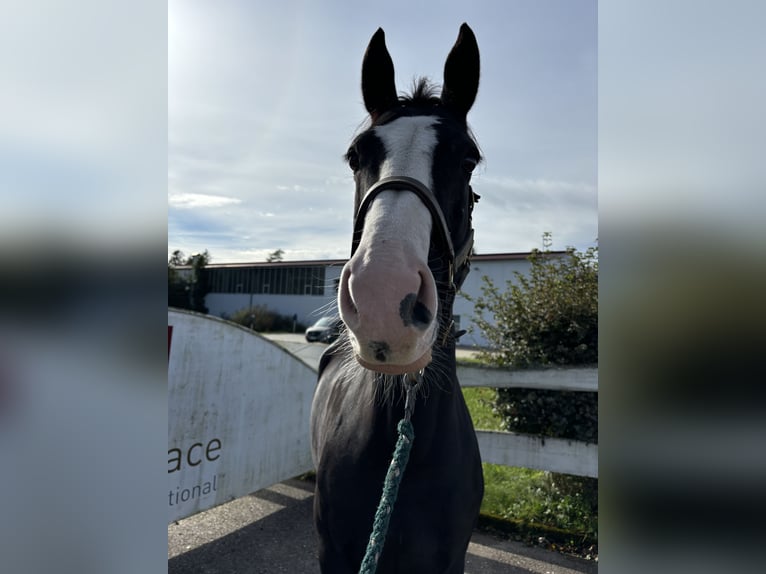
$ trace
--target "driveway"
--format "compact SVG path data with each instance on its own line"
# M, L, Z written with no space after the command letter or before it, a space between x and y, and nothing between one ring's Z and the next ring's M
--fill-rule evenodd
M313 482L292 479L169 525L168 530L168 574L319 574L312 518L313 494ZM597 563L563 555L553 551L527 546L522 543L498 538L482 532L475 532L469 547L465 572L469 574L595 574L599 568Z

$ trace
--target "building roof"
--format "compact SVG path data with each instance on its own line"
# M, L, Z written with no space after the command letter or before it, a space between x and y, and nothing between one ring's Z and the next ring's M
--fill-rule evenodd
M276 267L297 267L312 266L310 267L344 265L348 260L346 259L328 259L324 260L302 260L298 261L256 262L224 263L210 263L205 266L209 269L220 268L267 267L271 268Z
M289 261L267 262L263 261L259 262L217 263L209 263L205 268L212 269L241 268L264 267L272 268L276 267L337 266L344 265L349 259L324 259L322 260L309 260ZM471 256L471 261L476 263L481 262L508 261L525 260L530 256L530 252L515 252L513 253L504 253L476 254ZM564 255L567 251L550 251L550 255ZM179 269L191 266L178 266Z
M471 262L492 261L523 260L529 259L531 252L516 252L514 253L505 253L483 254L476 254L471 256ZM565 255L567 251L549 251L548 255Z

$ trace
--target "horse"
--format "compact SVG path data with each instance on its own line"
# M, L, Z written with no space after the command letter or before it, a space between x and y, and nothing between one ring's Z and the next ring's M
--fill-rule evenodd
M361 88L369 123L355 138L345 156L355 179L354 222L351 256L341 271L337 299L343 334L321 355L311 413L311 449L316 472L314 515L321 572L335 574L356 573L364 556L385 476L397 439L397 421L403 418L406 383L419 379L412 420L415 437L377 565L377 573L455 574L464 572L465 556L478 516L484 488L480 454L475 432L456 374L455 346L458 333L452 315L454 298L469 269L473 243L472 212L477 197L470 185L471 173L483 158L465 120L479 89L479 51L473 31L464 23L445 63L441 94L424 77L415 82L412 94L397 96L393 62L386 46L384 31L379 28L370 40L363 59Z

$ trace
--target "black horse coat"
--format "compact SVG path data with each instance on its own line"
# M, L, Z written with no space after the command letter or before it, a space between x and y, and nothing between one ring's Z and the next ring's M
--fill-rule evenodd
M319 381L312 412L312 446L317 472L314 517L320 540L319 553L323 573L341 574L358 572L368 541L386 473L397 439L396 425L405 412L402 384L389 378L389 393L384 392L385 378L345 360L341 342L327 349L320 362ZM453 351L439 354L441 363L426 368L425 379L428 387L419 395L412 420L415 438L396 502L383 552L378 565L377 573L448 574L463 572L466 551L478 514L483 494L483 480L479 450L472 422L456 377Z
M397 439L397 424L404 416L403 378L374 372L409 373L426 365L412 420L415 436L377 568L377 574L462 574L468 546L483 496L482 466L475 432L456 375L453 299L468 271L473 238L471 215L477 196L470 187L471 172L480 160L480 152L467 127L466 116L477 94L479 77L479 52L472 30L464 23L445 63L442 96L436 97L425 81L419 83L411 97L397 98L393 64L380 28L370 40L362 65L362 94L372 125L352 142L346 157L355 179L355 226L351 257L339 280L338 309L348 329L323 355L311 415L312 453L317 472L314 515L319 541L320 566L324 574L357 574L366 550L376 510ZM366 213L376 205L381 209L371 225L375 231L395 229L401 235L424 229L409 218L411 213L391 208L392 202L380 198L393 192L412 194L423 204L416 209L431 220L431 236L411 240L406 246L415 256L402 258L398 247L386 252L401 237L367 232ZM386 283L393 265L405 268L399 282Z

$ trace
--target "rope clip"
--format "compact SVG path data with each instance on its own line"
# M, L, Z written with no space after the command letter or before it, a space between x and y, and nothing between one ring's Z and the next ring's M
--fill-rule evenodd
M405 407L404 420L409 422L414 412L416 400L416 392L423 381L424 368L419 371L416 373L407 373L402 376L402 380L405 390Z

